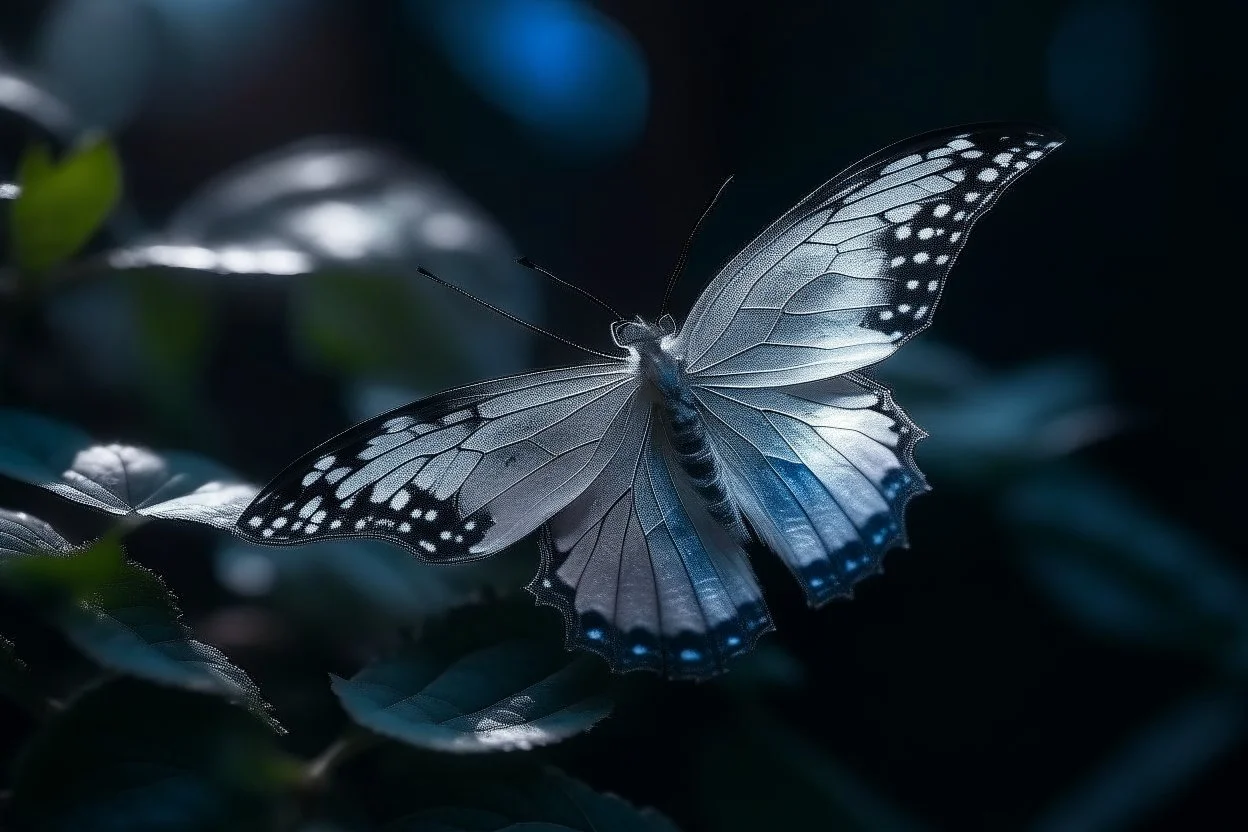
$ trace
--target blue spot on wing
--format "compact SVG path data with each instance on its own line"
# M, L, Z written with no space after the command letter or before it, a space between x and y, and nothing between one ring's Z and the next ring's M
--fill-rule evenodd
M623 671L646 669L662 673L672 678L703 678L725 670L724 661L749 652L759 636L771 628L771 620L762 604L753 604L739 609L737 618L723 623L707 632L686 632L665 636L652 630L637 628L624 632L616 628L602 615L595 613L582 614L569 634L570 644L597 652Z
M585 649L600 655L617 671L649 670L674 678L700 679L723 672L727 661L749 652L762 634L772 629L770 616L761 600L736 606L736 616L703 632L685 631L674 634L659 633L661 623L656 616L651 626L622 630L601 614L594 612L576 613L576 588L559 579L555 566L559 561L548 528L539 539L543 554L543 568L528 588L540 603L556 607L564 615L569 648Z

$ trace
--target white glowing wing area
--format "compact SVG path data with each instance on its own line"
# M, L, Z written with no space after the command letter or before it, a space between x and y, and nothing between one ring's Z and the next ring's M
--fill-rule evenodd
M695 383L761 387L797 384L857 370L880 361L928 325L950 269L971 228L1008 186L1063 142L1061 135L1026 125L1005 124L954 128L926 134L880 151L822 186L761 234L718 274L696 303L674 343Z
M605 468L614 452L607 441L618 436L635 401L639 381L622 362L553 370L480 383L434 396L372 419L325 443L291 465L262 491L238 522L241 535L265 544L296 544L332 537L377 537L402 545L423 559L451 562L489 555L521 539L570 502Z
M854 374L786 388L700 387L694 390L705 412L713 444L728 468L733 494L759 538L786 563L803 588L811 605L818 606L833 598L847 596L856 582L878 571L885 551L904 542L904 510L910 498L927 487L911 456L915 442L924 435L893 402L884 387Z

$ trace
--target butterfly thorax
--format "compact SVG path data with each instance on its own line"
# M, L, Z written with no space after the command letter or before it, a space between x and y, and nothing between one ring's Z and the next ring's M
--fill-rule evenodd
M724 476L725 469L711 441L704 414L688 382L683 359L673 351L675 325L670 316L664 316L656 326L641 320L619 323L612 329L616 342L629 351L630 361L646 382L645 391L649 396L679 465L686 476L688 484L705 504L711 516L735 537L744 542L749 535L739 509L731 497Z

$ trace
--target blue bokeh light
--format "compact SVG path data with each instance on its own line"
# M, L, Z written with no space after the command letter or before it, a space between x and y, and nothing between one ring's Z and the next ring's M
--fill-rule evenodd
M619 149L637 138L645 122L649 96L648 76L643 55L628 34L615 23L578 0L459 0L453 3L413 0L412 7L420 20L431 25L449 60L461 75L489 101L540 136L562 146L597 151Z

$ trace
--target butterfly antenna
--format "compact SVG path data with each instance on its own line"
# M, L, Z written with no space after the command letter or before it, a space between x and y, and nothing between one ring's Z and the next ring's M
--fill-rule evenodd
M702 225L733 178L730 174L721 185L700 216L683 246L675 266L668 280L659 315L666 314L671 294L677 281L685 267L693 241Z
M417 269L419 273L439 284L468 298L515 323L535 332L587 353L614 361L619 360L619 356L614 356L583 346L524 320L476 296L464 289L433 274L422 266Z
M539 273L559 284L577 292L611 313L616 319L621 321L625 320L623 316L611 306L587 290L568 281L563 280L547 270L537 265L526 257L517 258L517 263L524 267Z

